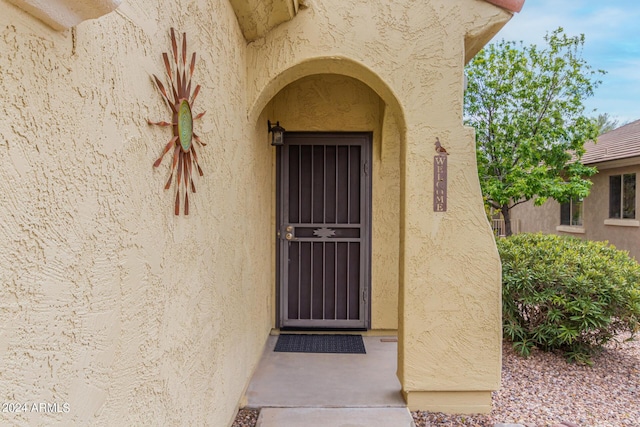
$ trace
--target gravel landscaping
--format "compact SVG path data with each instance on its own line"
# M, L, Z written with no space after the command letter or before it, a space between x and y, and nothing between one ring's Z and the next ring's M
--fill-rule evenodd
M256 425L257 419L259 415L259 409L240 409L232 426L233 427L253 427Z
M487 415L456 416L426 412L416 412L412 414L417 427L438 426L470 426L493 427L502 424L518 424L528 427L550 426L567 427L617 427L640 426L640 338L630 342L622 342L625 336L621 336L593 359L593 366L584 366L568 363L561 355L534 350L529 358L525 359L513 353L510 343L505 342L503 348L502 389L493 395L493 411ZM232 427L254 427L259 411L255 410L241 410Z
M418 412L413 414L417 427L428 426L473 426L492 427L499 423L521 424L528 427L549 426L611 427L640 426L640 340L622 342L624 336L608 345L604 351L593 359L593 366L584 366L568 363L561 355L534 350L528 359L515 355L509 342L503 344L502 389L493 395L493 411L488 415L464 416L449 416L442 414Z

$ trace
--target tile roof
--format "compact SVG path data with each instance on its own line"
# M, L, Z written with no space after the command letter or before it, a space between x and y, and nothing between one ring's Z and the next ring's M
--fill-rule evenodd
M593 164L608 161L640 156L640 120L635 121L599 136L596 143L589 141L583 145L586 151L582 158L582 164Z
M485 0L488 2L500 7L504 8L513 13L520 12L524 4L525 0Z

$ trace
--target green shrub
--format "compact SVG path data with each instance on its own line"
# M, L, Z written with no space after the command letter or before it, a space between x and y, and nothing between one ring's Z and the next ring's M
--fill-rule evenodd
M502 261L503 285L503 321L504 335L513 342L515 350L527 357L534 346L546 351L560 349L570 361L590 364L592 354L619 333L627 331L634 333L639 330L640 312L640 265L625 252L617 250L606 243L589 241L563 236L536 234L520 234L496 241Z

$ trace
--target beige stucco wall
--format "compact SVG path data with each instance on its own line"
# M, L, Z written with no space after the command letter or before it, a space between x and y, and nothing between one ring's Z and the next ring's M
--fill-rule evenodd
M532 201L525 202L514 207L511 211L513 224L518 223L519 231L524 233L539 232L550 234L556 232L556 228L560 223L560 204L553 199L549 199L542 206L535 206Z
M259 122L266 122L268 116L273 121L278 120L289 131L358 131L373 132L372 199L372 272L371 329L397 329L398 309L398 257L399 235L399 154L400 142L397 128L392 117L385 115L384 103L374 91L358 80L342 75L317 74L300 79L288 85L279 92L265 109Z
M600 166L598 173L591 178L593 184L589 196L583 201L583 227L560 227L560 204L553 200L547 201L544 205L536 207L530 202L517 206L514 210L514 217L520 220L523 232L539 232L564 235L569 235L590 240L601 241L607 241L622 250L628 251L630 255L640 261L640 229L639 225L640 213L638 201L640 200L640 186L636 185L636 221L629 220L618 221L617 225L604 223L609 217L609 176L614 175L636 173L636 177L640 176L640 166L609 167L605 164Z
M227 1L124 2L117 12L58 33L5 1L0 2L0 188L0 402L69 404L69 413L0 414L0 425L228 425L265 342L272 321L271 290L273 279L271 154L263 124L248 123L246 109L246 43ZM163 75L162 53L170 50L168 32L171 25L188 32L189 50L199 54L194 81L203 85L194 110L208 112L194 127L208 145L198 152L205 176L197 180L197 193L190 198L190 217L173 216L174 190L162 190L169 173L168 156L157 170L151 167L172 133L166 128L148 126L146 119L167 120L172 116L151 81L150 74Z
M2 94L0 132L0 238L0 325L0 380L0 396L4 401L69 403L69 413L11 415L16 423L131 425L153 422L164 425L229 425L274 320L274 151L267 143L265 124L272 107L289 130L318 130L330 124L337 130L374 130L373 287L373 328L399 328L399 377L410 408L455 411L487 411L500 377L500 264L480 196L472 131L462 126L462 77L464 56L511 17L508 13L481 0L353 0L308 0L295 18L247 46L229 2L193 1L123 2L117 12L59 33L4 1L0 0L0 90ZM171 135L167 129L149 126L145 121L171 118L149 75L163 73L161 53L169 50L169 26L188 31L189 49L199 53L195 80L203 86L195 111L208 110L195 129L209 145L198 152L205 176L197 180L198 193L190 197L191 215L187 218L173 216L174 192L162 189L168 174L168 158L157 170L150 167ZM449 211L433 213L433 142L437 136L449 150ZM350 109L343 119L324 103L308 105L314 86ZM310 129L313 118L282 105L281 97L305 106L329 122ZM296 93L286 86L316 73L326 75L298 81Z
M622 220L618 223L628 225L606 225L605 221L609 215L609 176L614 175L636 173L636 180L640 175L640 165L615 168L600 168L599 173L592 178L593 186L584 208L585 220L585 238L600 241L606 240L613 244L619 249L628 251L636 260L640 260L640 229L639 225L640 215L640 185L636 184L636 216L635 221Z
M483 1L449 0L390 2L383 0L357 0L349 2L327 0L309 2L309 8L300 10L296 18L277 27L264 37L248 46L248 101L250 117L259 117L272 98L290 83L308 75L334 73L353 77L370 87L384 103L385 115L393 116L399 133L400 149L399 302L399 377L410 408L456 411L487 411L490 406L490 390L499 388L501 349L500 266L491 231L484 212L477 175L473 133L462 126L462 82L466 45L483 27L499 28L511 15ZM449 210L445 213L433 213L433 171L434 141L438 136L449 151ZM285 122L282 115L274 119Z

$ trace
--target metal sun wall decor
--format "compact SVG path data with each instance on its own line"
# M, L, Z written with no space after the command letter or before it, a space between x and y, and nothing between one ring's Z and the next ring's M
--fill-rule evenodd
M193 122L201 118L205 112L192 116L192 109L201 86L197 85L191 94L192 79L196 60L196 52L192 53L189 66L187 66L187 49L186 32L182 36L182 48L180 56L174 28L170 28L170 33L172 46L173 60L172 64L167 53L163 53L163 57L167 75L170 82L171 93L169 94L158 77L153 75L156 85L173 114L171 122L162 121L158 122L148 121L149 125L171 126L173 130L173 136L166 145L161 155L152 166L158 167L166 154L173 148L173 157L170 176L165 185L165 190L169 189L176 171L176 185L175 216L180 214L180 200L181 188L184 188L184 214L189 215L189 208L188 191L196 192L192 174L194 165L200 176L204 176L202 170L198 163L198 159L194 144L194 139L201 147L206 145L193 130Z

